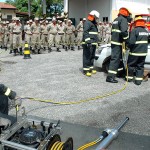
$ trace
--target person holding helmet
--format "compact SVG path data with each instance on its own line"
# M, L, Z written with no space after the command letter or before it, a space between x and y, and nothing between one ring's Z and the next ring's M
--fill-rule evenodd
M130 49L128 60L128 76L126 76L126 80L127 79L127 77L129 82L133 81L134 74L135 76L135 82L133 82L137 85L140 85L143 79L144 67L145 59L147 54L148 46L148 31L146 29L146 21L140 16L136 18L135 17L134 25L134 29L131 31L129 41L128 46ZM135 75L134 73L135 71Z
M115 78L117 74L118 73L124 70L122 58L122 46L123 42L127 42L128 38L129 38L128 27L128 23L132 20L130 16L131 14L127 8L121 7L123 8L120 8L118 16L113 22L112 24L111 35L111 59L109 67L108 74L106 80L106 82L114 83L118 83L118 82Z
M98 30L97 25L99 22L100 13L95 10L94 10L90 12L86 21L84 22L83 27L83 41L82 39L83 45L83 72L86 76L90 77L91 75L96 73L96 71L93 66L94 60L95 55L96 47L98 44L99 39L98 38Z

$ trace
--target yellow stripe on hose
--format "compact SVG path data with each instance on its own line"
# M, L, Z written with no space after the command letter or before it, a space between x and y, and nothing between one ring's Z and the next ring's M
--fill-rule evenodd
M59 144L59 141L58 141L54 143L50 150L54 150L54 149L58 142Z
M61 142L57 150L61 150L63 147L64 143L62 142Z

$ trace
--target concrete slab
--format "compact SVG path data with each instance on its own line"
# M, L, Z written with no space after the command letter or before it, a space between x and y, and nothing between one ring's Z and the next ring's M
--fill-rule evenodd
M62 128L62 136L61 134L62 141L66 141L68 137L72 137L74 142L74 150L76 150L81 146L88 143L93 141L97 139L100 135L104 128L98 128L92 127L76 124L69 123L61 121L60 123ZM113 141L107 149L110 150L149 150L150 148L150 136L142 136L125 132L120 132L120 133L117 139ZM30 118L39 119L45 121L51 121L55 123L58 121L56 120L47 119L43 118L34 116L27 116ZM98 145L98 144L96 145L91 147L86 150L95 150ZM112 128L113 128L116 126L114 125ZM120 122L120 120L117 121Z

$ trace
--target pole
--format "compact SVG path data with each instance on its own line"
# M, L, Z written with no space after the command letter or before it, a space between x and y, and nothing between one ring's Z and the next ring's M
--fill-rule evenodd
M30 19L31 16L31 0L28 0L28 15Z
M46 16L46 0L42 0L43 6L43 16Z

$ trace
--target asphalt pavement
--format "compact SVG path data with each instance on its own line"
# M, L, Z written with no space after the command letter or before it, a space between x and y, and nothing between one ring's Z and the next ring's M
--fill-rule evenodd
M93 97L100 96L120 89L124 86L125 82L123 79L119 79L119 84L113 84L105 82L106 78L106 74L101 70L91 77L86 77L81 73L82 63L82 50L76 50L74 51L69 51L67 52L63 50L59 53L54 50L50 53L44 52L44 54L35 55L31 55L32 59L23 59L23 56L16 56L10 55L8 51L0 54L0 65L1 69L0 76L0 82L11 88L13 90L17 92L18 96L25 97L32 97L47 100L52 100L58 102L69 102L82 100L87 99ZM22 106L25 106L27 115L30 115L49 119L60 120L66 123L70 123L76 125L81 125L93 128L102 129L115 127L115 125L127 116L131 119L129 121L122 130L122 132L129 134L136 138L137 136L146 139L150 139L150 87L150 81L146 82L143 82L142 85L138 86L133 83L128 83L127 88L121 92L114 95L80 104L72 105L59 105L48 103L43 103L35 101L27 100L23 100ZM146 150L150 149L150 142L147 147L142 150ZM15 114L14 108L9 114Z

